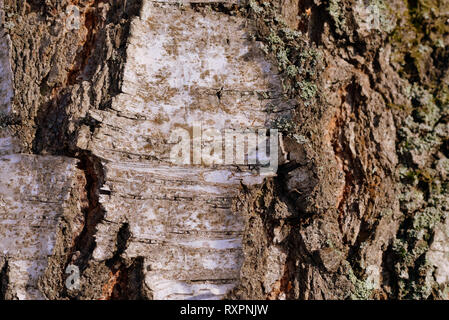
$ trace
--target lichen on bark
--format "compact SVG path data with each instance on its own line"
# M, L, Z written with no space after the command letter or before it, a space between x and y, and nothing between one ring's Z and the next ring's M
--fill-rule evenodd
M57 214L48 229L41 224L34 237L55 237L51 253L39 248L39 257L9 254L5 239L0 254L0 298L95 299L137 299L195 297L246 299L448 299L449 267L449 50L449 3L436 0L288 0L206 1L0 0L0 71L0 168L6 173L29 167L24 177L39 187L38 197L30 197L26 188L13 195L18 182L4 183L0 189L0 215L5 221L18 204L37 200L40 206L54 196L59 201L50 205ZM244 183L242 168L210 169L166 167L167 128L187 126L187 119L205 119L217 127L226 123L276 128L282 132L278 176L266 178L262 184ZM69 291L64 285L66 267L74 263L81 271L81 290ZM67 29L67 9L75 4L80 11L79 28ZM62 187L59 193L41 175L52 170L51 163L57 163L47 178ZM36 272L31 276L22 270L30 263ZM18 230L1 227L5 234Z
M289 196L285 201L289 219L269 221L266 215L276 216L270 204L261 213L259 199L264 199L265 189L256 192L252 210L250 200L245 204L249 221L261 218L266 224L249 223L247 233L252 240L247 244L249 270L254 263L254 242L262 250L276 243L269 235L281 225L289 224L288 235L296 232L301 235L288 237L279 245L284 255L280 266L290 270L278 280L284 285L276 297L320 299L333 298L344 299L447 298L445 268L447 257L444 245L448 195L445 168L447 153L447 103L446 99L448 66L446 30L448 9L438 1L391 1L307 1L300 4L294 1L287 3L281 2L275 15L282 15L282 9L299 13L294 32L309 30L306 35L324 58L325 71L319 75L327 79L316 85L324 99L295 111L299 116L291 124L280 118L279 123L289 130L297 127L310 144L303 149L287 143L286 151L302 155L280 169L280 178L273 181L275 188L285 190ZM304 189L292 192L289 176L316 178L313 183L304 184L305 178L300 178ZM257 1L250 1L250 7L256 16L264 14L266 6ZM247 288L256 288L251 278L240 289L241 296L252 297ZM339 194L334 209L320 197ZM267 38L268 46L283 43L273 32ZM333 118L327 118L318 112L310 116L310 110L321 109L324 113L335 112ZM285 54L276 55L281 69L285 66ZM274 296L266 288L259 292L259 297ZM292 162L310 165L292 170ZM269 264L268 253L258 265ZM282 52L296 52L288 44ZM306 205L309 198L316 203L315 207ZM327 151L324 142L330 142L332 149ZM277 24L267 18L270 29ZM299 100L306 100L307 96L296 94ZM335 154L336 163L326 153ZM337 180L330 173L337 170ZM337 183L333 192L328 189ZM350 289L347 295L342 287ZM267 274L263 269L259 277Z

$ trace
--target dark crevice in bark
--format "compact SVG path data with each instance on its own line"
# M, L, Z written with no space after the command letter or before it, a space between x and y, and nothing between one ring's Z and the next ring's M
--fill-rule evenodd
M449 140L445 140L441 148L441 152L445 155L445 157L449 158Z
M143 258L136 258L131 265L122 271L117 283L114 287L112 297L111 295L111 300L140 300L145 299L143 292L144 281L145 281L143 272L144 264L143 266L144 260Z
M80 161L78 168L84 171L87 180L86 189L89 202L89 206L84 213L85 219L83 231L75 241L75 243L71 251L77 255L77 257L74 263L79 266L81 273L87 266L87 264L91 257L96 245L95 240L96 226L100 223L104 216L105 212L99 201L100 189L104 182L104 170L100 159L87 152L85 152L78 156Z
M345 103L348 102L348 97L351 93L351 87L350 85L346 87L346 93L342 97L340 109L336 111L335 120L335 127L333 133L332 145L334 153L341 170L344 172L344 186L342 192L339 197L337 207L339 215L338 217L339 221L340 230L343 234L342 222L345 212L345 207L347 204L347 200L351 193L354 183L353 173L347 165L351 159L348 155L348 147L345 143L344 136L345 138L345 132L343 131L344 125L346 120L344 116L345 109Z
M116 246L116 250L113 257L109 260L105 264L114 271L119 270L123 262L121 256L125 251L126 250L128 241L131 236L128 223L124 223L120 228L117 234Z
M315 215L315 212L308 211L303 208L300 204L298 206L298 199L302 196L296 192L289 191L285 182L288 181L288 174L294 170L302 166L297 163L293 161L280 166L279 167L277 174L278 175L273 181L275 185L275 188L280 190L279 194L283 202L288 204L290 208L296 208L293 212L293 216L288 219L288 222L293 225L297 225L305 222Z
M86 39L82 47L78 52L71 70L69 70L67 78L67 85L73 85L78 81L78 77L87 65L92 53L94 52L94 48L97 36L98 29L101 27L98 14L95 10L98 10L98 4L107 1L97 0L88 6L89 7L84 8L84 19L85 23L84 27L88 30L87 31Z
M116 250L113 257L106 262L106 266L110 269L110 277L108 282L103 287L103 300L136 300L143 299L143 283L144 281L143 266L144 259L142 257L133 259L129 262L124 260L122 256L126 249L131 235L128 223L124 223L120 228L118 233L116 243Z
M8 288L9 279L8 272L8 261L9 260L5 259L3 266L0 271L0 300L5 300L6 296L6 292Z
M328 11L327 11L324 2L318 6L313 3L311 5L311 11L309 31L309 36L312 42L318 46L322 44L322 36L324 29L325 24L330 22L331 18Z
M96 247L96 242L95 235L97 231L97 225L104 219L105 211L100 202L100 190L105 180L105 172L101 160L87 151L81 151L76 154L69 154L79 159L78 168L83 171L86 180L85 189L87 196L87 206L82 209L84 217L84 224L81 233L74 239L72 247L67 249L67 254L63 269L60 270L64 272L69 265L74 265L79 268L82 286L87 281L89 281L84 273L92 266L92 259L93 253ZM83 295L82 291L69 292L65 286L64 286L59 293L62 298L66 298L74 300L80 299ZM104 277L104 275L97 274L99 279ZM62 277L64 280L67 276L65 273ZM94 267L98 264L94 262Z
M389 292L388 298L398 297L399 289L399 279L395 271L395 266L394 266L396 258L392 242L384 252L382 256L382 274L383 282L382 287L387 289Z
M67 121L66 106L70 104L71 100L71 94L66 90L53 89L59 92L55 93L54 98L44 105L40 107L39 112L35 120L37 127L32 147L32 153L37 154L50 153L56 155L62 155L67 147L66 141L59 141L59 143L55 143L58 139L58 137L64 136L63 131Z

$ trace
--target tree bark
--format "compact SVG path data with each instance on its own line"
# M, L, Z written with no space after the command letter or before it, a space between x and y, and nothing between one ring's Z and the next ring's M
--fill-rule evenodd
M0 299L448 299L449 272L449 87L449 3L435 0L327 0L221 0L183 1L119 0L0 0L0 226ZM197 125L216 130L251 128L280 130L278 169L274 174L262 175L259 166L209 165L205 162L172 164L170 157L174 143L170 135L180 128L194 134ZM71 266L79 269L79 287L69 285Z

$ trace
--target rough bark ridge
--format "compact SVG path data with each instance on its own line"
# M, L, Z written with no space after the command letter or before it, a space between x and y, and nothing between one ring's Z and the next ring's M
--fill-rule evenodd
M439 0L328 0L237 1L63 0L0 0L0 180L0 299L104 299L205 298L268 299L448 299L449 272L448 195L449 159L449 4ZM167 162L170 150L169 133L173 128L190 126L199 120L219 129L246 127L276 128L282 131L280 167L276 177L267 177L261 184L253 168L173 166ZM72 264L81 268L80 290L67 290L65 268ZM68 28L72 6L79 10L79 26Z
M89 110L106 108L120 89L126 55L126 46L131 18L139 13L141 3L137 1L44 1L4 1L2 5L4 12L2 24L5 35L5 47L2 53L9 57L3 64L12 70L11 80L3 78L2 85L14 92L12 101L5 94L5 106L2 111L2 145L4 153L29 153L40 155L37 159L49 159L47 155L71 158L77 172L82 171L82 179L67 178L68 182L73 181L83 198L79 200L77 194L70 194L65 200L74 207L68 207L67 211L77 217L76 223L66 218L61 208L54 211L55 221L49 223L54 229L44 264L39 265L39 271L31 274L38 294L18 294L18 284L9 277L9 285L6 289L7 298L46 298L51 299L77 297L82 298L107 298L113 294L120 297L123 292L129 292L129 296L134 295L134 283L122 288L118 285L113 293L105 287L113 274L118 274L118 268L130 273L129 279L136 280L134 268L139 262L135 261L125 268L118 260L92 264L91 258L95 245L96 224L101 220L104 214L98 199L104 176L102 164L85 146L85 137L95 130L97 122L87 114ZM68 291L64 283L67 277L64 271L70 263L80 267L81 275L81 293ZM43 187L50 186L65 173L57 171L53 164L55 171L48 173L32 166L30 170L35 170L46 178L42 182L31 179L30 183ZM35 194L49 198L66 195L63 190L55 188L51 192L36 188ZM70 27L70 6L77 6L79 15ZM30 270L22 270L21 277L30 277ZM8 263L7 272L20 270ZM20 190L21 197L29 197L27 190ZM35 229L36 237L45 236ZM7 181L9 175L2 175L2 181ZM34 210L29 209L26 213L33 214ZM12 228L5 227L10 233ZM9 254L4 248L3 254ZM26 169L22 174L27 175Z
M438 1L300 1L286 1L275 5L250 0L250 13L260 24L258 36L266 41L268 50L284 72L288 89L301 98L285 131L294 139L293 143L287 138L286 149L290 154L290 162L281 168L278 177L261 188L246 194L240 204L248 220L244 241L246 257L242 272L242 286L234 292L237 298L350 299L432 298L447 299L447 224L448 185L447 174L448 102L447 98L448 54L448 4ZM317 45L324 69L317 68L318 77L304 68L304 46L285 31L285 25L299 31L310 47ZM309 94L311 81L317 87L316 101ZM301 20L290 20L292 10L299 13Z

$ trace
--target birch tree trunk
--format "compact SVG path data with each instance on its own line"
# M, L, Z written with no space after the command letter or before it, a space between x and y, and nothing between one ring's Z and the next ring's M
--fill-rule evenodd
M263 0L44 0L0 0L0 299L447 299L449 278L449 40L449 2L434 0ZM212 147L205 134L250 128L280 131L276 172L262 175L260 166L210 163L206 156L195 163L195 149L189 149L194 162L173 163L173 132L201 133L192 145Z

